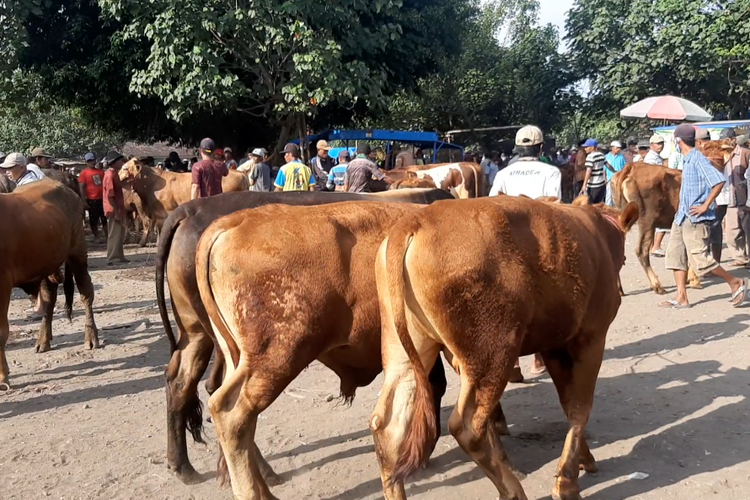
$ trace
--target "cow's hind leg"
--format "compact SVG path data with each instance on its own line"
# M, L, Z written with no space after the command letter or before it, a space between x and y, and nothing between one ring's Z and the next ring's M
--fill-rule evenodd
M500 500L525 500L527 497L507 456L495 427L495 420L499 406L499 401L513 367L515 356L504 356L486 371L487 380L481 380L466 372L462 372L459 399L449 420L449 429L461 447L484 472L497 488ZM506 374L498 385L497 374Z
M9 389L9 367L6 354L6 345L9 335L8 311L12 287L4 284L0 283L0 392L5 391Z
M186 436L188 429L196 442L203 443L202 431L203 419L201 402L198 393L198 384L208 365L213 348L213 342L200 325L192 324L187 331L181 328L178 345L165 372L166 379L168 444L167 453L167 466L186 484L193 484L202 480L189 461Z
M95 293L93 284L88 270L87 255L84 241L83 248L83 253L72 257L68 263L73 274L81 299L84 309L85 318L84 333L84 347L87 349L96 349L100 346L98 334L98 329L95 322L93 310L93 305Z
M589 343L574 343L567 350L547 351L544 355L550 375L557 389L561 404L570 426L558 467L555 485L551 496L556 500L577 500L581 498L578 483L579 468L594 473L598 468L585 440L584 431L592 408L595 386L604 351L605 334L596 334Z
M639 240L636 246L636 254L639 261L646 274L650 284L651 289L657 294L662 295L666 293L651 265L650 257L650 253L654 238L654 230L653 226L642 219L639 222Z
M51 281L46 278L40 284L39 298L41 297L43 314L40 328L36 345L36 353L42 353L46 352L51 349L52 333L51 328L55 305L57 297L58 284Z
M258 456L260 454L254 441L258 415L270 405L299 372L298 370L284 373L280 370L263 371L263 376L252 376L251 363L256 369L263 364L259 362L252 363L241 359L238 367L225 380L209 400L209 406L219 438L235 498L246 500L278 500L271 493L263 477L261 465L267 466L264 460L259 463Z

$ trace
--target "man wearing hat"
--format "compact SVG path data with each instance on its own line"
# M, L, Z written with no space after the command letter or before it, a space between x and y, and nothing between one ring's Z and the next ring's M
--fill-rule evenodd
M645 163L655 165L664 166L665 164L664 160L661 156L664 146L665 141L663 137L655 133L650 140L650 149L646 154L642 161Z
M329 152L331 148L325 140L319 140L316 145L317 151L317 155L310 162L313 174L316 179L317 190L327 191L326 184L329 173L334 166L334 160L330 157Z
M262 148L256 148L251 153L250 166L248 170L248 177L250 185L250 191L267 192L271 190L271 169L269 164L265 162L266 150Z
M552 197L561 198L561 174L559 168L543 162L539 160L544 139L541 130L534 126L525 126L517 131L515 142L519 157L516 162L497 173L488 196L496 196L501 193L511 196L526 196L533 199L544 197Z
M372 151L370 146L364 142L357 145L357 157L349 163L347 167L344 187L344 191L351 192L370 192L372 180L382 180L386 177L378 168L376 164L370 158Z
M44 174L38 173L27 168L27 162L25 157L19 153L12 153L7 155L0 166L0 169L19 187L45 178Z
M721 191L725 182L724 176L695 147L695 130L692 125L682 124L675 130L674 135L676 143L684 157L682 182L679 204L671 229L671 234L666 253L666 268L674 271L677 292L675 298L660 304L660 306L681 309L690 307L686 289L687 270L689 266L700 276L710 273L722 279L730 286L733 306L738 307L747 300L750 282L735 277L726 272L713 257L709 249L710 225L715 218L715 207L714 202Z
M226 164L223 160L223 151L220 160L215 148L215 144L213 140L209 138L205 138L201 141L199 149L202 160L194 164L191 170L192 179L191 192L191 199L204 198L220 194L223 192L222 183L222 178L227 176L229 172Z
M582 188L580 194L582 195L587 194L591 204L604 203L606 199L606 182L604 165L606 160L604 155L598 149L598 142L594 139L589 138L584 142L583 147L587 155L585 162L586 171Z
M562 177L559 169L539 160L542 150L544 140L542 132L538 127L529 125L518 130L515 140L515 145L518 152L518 161L498 172L488 196L496 196L500 193L511 196L524 196L534 199L546 196L560 198ZM531 371L534 375L545 372L544 362L537 353L534 358ZM510 382L516 383L524 381L519 363L517 359Z
M284 158L287 163L280 168L274 183L275 191L314 191L316 181L311 169L300 161L300 149L295 143L288 143L284 149Z
M52 156L46 152L43 148L34 148L31 153L29 157L31 161L28 164L28 169L34 171L38 174L43 174L41 169L46 169L53 168L51 161Z
M78 178L81 195L86 202L86 206L89 216L89 223L96 242L100 239L98 230L100 221L104 235L108 235L107 221L105 217L103 202L103 187L104 171L98 168L96 157L92 152L85 154L86 167L81 173Z
M643 139L638 141L637 148L637 153L633 159L633 163L642 162L650 147L648 139Z
M750 161L750 151L738 146L736 140L736 131L732 128L725 128L720 135L720 139L723 143L722 149L731 151L729 158L725 163L724 171L729 187L729 196L726 220L727 241L729 253L734 265L743 266L748 264L749 253L747 248L750 243L750 212L747 206L748 194L746 175Z
M347 167L351 160L350 154L348 149L344 149L339 152L337 165L331 168L326 185L327 189L330 191L343 191L344 189Z
M611 189L611 180L614 174L622 170L626 164L626 160L621 152L623 148L621 141L613 141L610 145L610 151L605 157L606 194L606 204L609 206L614 206Z
M104 173L102 184L102 194L104 214L107 219L107 265L111 266L117 263L125 263L130 262L124 257L125 217L124 195L122 189L119 173L125 159L123 155L115 151L109 151L105 157L107 169Z
M626 164L633 163L635 158L638 153L638 142L635 137L630 137L627 141L627 149L622 153L625 160Z
M233 150L227 146L224 150L224 158L226 165L229 170L236 170L238 166L237 162L233 156Z

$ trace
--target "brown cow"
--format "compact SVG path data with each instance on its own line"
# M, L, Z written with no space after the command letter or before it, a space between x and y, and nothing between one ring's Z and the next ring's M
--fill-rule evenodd
M0 194L8 194L14 191L16 186L14 182L10 178L5 175L0 173Z
M196 274L200 294L226 362L225 380L209 399L209 406L228 469L235 497L250 500L274 500L259 469L257 449L254 440L257 418L308 365L316 359L335 372L341 380L341 396L350 403L357 388L370 384L381 371L380 342L380 321L373 263L379 245L394 220L419 211L422 207L409 204L384 204L369 202L347 202L331 205L300 207L273 205L233 213L214 222L201 237L196 254ZM445 384L431 391L438 409ZM301 220L316 231L296 231ZM434 425L438 425L439 411L433 410Z
M126 224L131 227L136 235L140 234L139 247L146 247L152 226L151 221L145 213L141 200L137 193L133 191L131 183L126 180L123 184L124 203L126 212Z
M311 192L281 193L236 192L192 201L182 205L165 220L162 236L158 242L156 264L156 285L157 301L164 328L170 343L172 357L166 371L168 439L168 466L185 483L197 482L200 477L189 462L185 432L189 430L195 441L202 442L202 409L198 393L198 384L208 366L214 347L213 333L209 325L209 318L199 296L195 270L195 253L201 236L211 223L221 217L244 209L255 208L274 203L299 206L320 205L346 201L387 201L393 203L429 204L437 200L452 199L451 195L439 189L414 189L382 192L377 194ZM210 377L205 385L210 395L219 387L224 369L221 349L216 349L216 357ZM175 338L168 315L164 286L166 277L168 281L172 306L179 331L179 339ZM279 481L268 466L262 470L269 483ZM436 383L445 383L444 374L441 380L437 374ZM378 204L388 210L391 204ZM382 216L388 218L385 211Z
M409 189L420 188L437 188L437 187L432 179L428 177L421 178L415 177L406 177L402 179L398 180L389 185L389 190Z
M58 285L62 282L66 299L65 307L68 318L72 315L74 284L78 286L85 311L85 346L90 349L98 347L98 334L93 315L94 289L88 272L87 249L81 217L83 204L79 195L61 184L51 180L44 179L16 189L13 193L0 195L0 213L17 215L0 218L0 233L2 240L0 247L0 350L0 387L7 387L9 383L9 370L5 352L5 347L9 334L8 311L12 287L19 287L32 295L40 293L44 313L36 345L36 352L45 352L51 348L52 333L51 325L57 294ZM65 268L63 280L59 269L64 263Z
M484 174L481 166L475 163L467 162L453 163L422 165L414 165L408 168L396 169L386 172L388 181L393 183L407 178L414 177L431 181L439 188L447 191L457 198L475 198L488 195Z
M131 180L133 189L140 197L145 214L151 221L154 228L159 232L167 216L179 206L191 200L191 193L192 177L190 173L174 173L146 166L136 159L131 159L121 169L120 174L121 180ZM228 175L222 179L223 192L249 191L249 182L247 176L231 169Z
M579 466L592 473L597 467L583 436L593 401L594 389L605 346L606 333L622 302L616 286L618 273L624 262L625 234L638 217L637 206L629 205L623 214L604 206L576 207L511 197L434 204L408 215L396 223L381 246L376 261L376 276L382 321L382 350L385 373L384 386L371 422L386 500L405 500L403 480L425 462L438 430L435 426L427 373L437 362L441 350L461 378L460 396L448 423L451 434L494 483L502 500L527 498L505 454L493 421L517 356L541 352L571 426L560 461L553 499L579 500L577 481ZM447 272L445 262L461 262L461 266Z

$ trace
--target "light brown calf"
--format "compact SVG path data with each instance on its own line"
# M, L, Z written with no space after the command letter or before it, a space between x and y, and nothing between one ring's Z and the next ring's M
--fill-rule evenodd
M494 483L502 500L523 500L527 498L504 451L494 424L500 399L518 356L540 352L560 397L570 428L558 467L553 499L579 500L578 467L594 472L597 466L584 438L608 328L616 315L621 301L617 286L618 273L624 261L624 234L638 218L637 206L629 205L623 213L603 206L574 207L510 197L440 202L398 220L381 246L376 261L376 277L381 312L384 385L371 422L386 500L405 500L403 481L423 463L438 431L435 426L427 375L442 351L461 378L460 394L448 424L451 434Z

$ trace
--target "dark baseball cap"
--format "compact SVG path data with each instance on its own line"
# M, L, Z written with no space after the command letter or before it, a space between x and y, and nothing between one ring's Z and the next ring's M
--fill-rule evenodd
M731 139L736 138L736 133L734 129L732 128L726 128L722 130L720 135L720 139Z
M106 157L106 161L107 165L110 165L121 159L124 159L124 156L120 153L115 151L111 151L107 153Z
M688 124L682 124L677 127L674 132L674 137L677 138L689 140L695 140L696 133L695 129L692 125Z
M215 147L215 143L212 139L208 138L203 138L205 139L201 140L199 149L204 152L208 153L212 153L214 151Z
M285 153L294 154L299 154L299 146L293 143L288 143L284 148L283 152Z
M362 143L357 146L357 154L364 155L369 155L371 152L371 148L369 144L365 143Z

